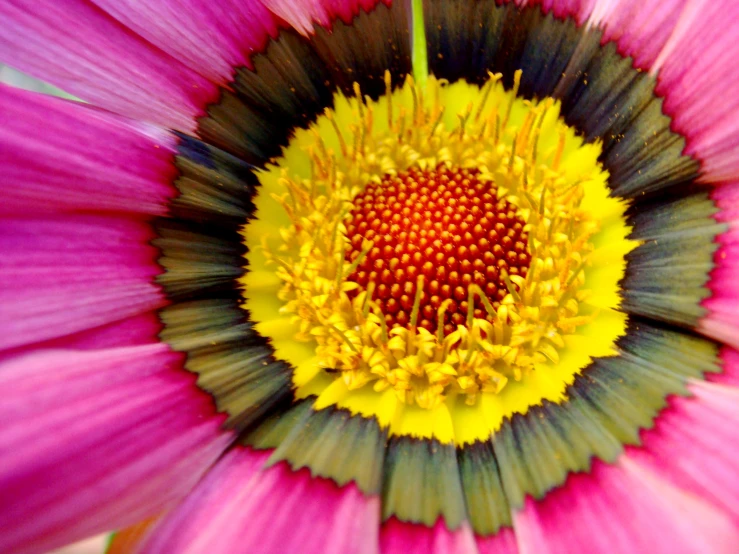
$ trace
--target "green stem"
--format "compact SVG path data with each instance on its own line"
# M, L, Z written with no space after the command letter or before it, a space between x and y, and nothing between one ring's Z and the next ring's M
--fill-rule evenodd
M423 13L423 0L411 0L412 12L412 57L413 75L415 80L421 87L425 86L428 76L428 68L427 47L424 18Z

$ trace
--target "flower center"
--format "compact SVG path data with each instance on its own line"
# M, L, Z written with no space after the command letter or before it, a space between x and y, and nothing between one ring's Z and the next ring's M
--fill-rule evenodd
M623 332L625 320L618 308L618 282L623 276L625 255L633 246L623 219L625 205L610 197L606 175L598 161L600 144L584 144L559 116L559 106L552 98L533 103L516 98L521 73L516 73L513 91L504 91L496 74L481 88L461 83L451 85L431 79L422 87L409 80L394 92L386 74L387 94L377 102L364 98L357 86L353 98L336 95L334 110L328 110L308 129L298 131L282 158L259 175L261 189L256 199L257 217L245 227L249 267L244 281L246 306L260 333L269 337L277 355L291 363L296 397L318 396L317 406L340 405L364 413L373 413L390 426L397 401L407 410L434 411L458 404L492 411L484 422L467 425L471 436L483 436L501 417L545 400L558 401L576 373L595 356L613 355L613 341Z
M350 299L372 286L377 304L389 327L406 327L411 320L418 276L424 276L419 305L418 325L435 335L439 324L445 336L466 322L471 308L473 317L493 322L494 314L486 314L482 298L474 297L472 307L468 301L470 285L474 283L482 290L493 308L497 309L509 291L504 280L507 275L526 276L531 258L527 248L528 235L524 228L525 222L511 203L497 197L495 183L479 179L478 169L440 167L424 171L414 167L394 175L385 176L379 184L371 184L352 201L354 206L345 223L348 245L346 260L353 262L361 257L360 263L349 278L359 284L360 288L349 293ZM367 239L372 245L364 257L362 249ZM443 305L441 317L436 316Z

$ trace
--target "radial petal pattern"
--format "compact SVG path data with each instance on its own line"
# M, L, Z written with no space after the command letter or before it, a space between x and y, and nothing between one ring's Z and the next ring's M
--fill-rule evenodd
M5 356L2 362L2 383L8 397L1 408L4 424L0 439L3 452L1 489L2 493L3 550L42 550L108 529L112 522L124 526L167 508L184 495L220 453L230 438L218 429L223 418L215 414L210 399L192 387L192 378L178 370L179 359L163 345L147 343L152 337L138 338L139 344L80 349L73 346L44 348Z
M169 201L177 194L171 183L177 172L172 164L176 141L171 135L152 126L137 123L98 110L82 108L75 104L24 92L4 86L0 90L3 106L0 130L0 155L4 176L2 214L25 215L33 213L92 211L101 212L120 212L151 215L165 215ZM41 127L45 133L37 133Z
M110 553L299 552L349 554L509 554L610 552L731 553L739 542L739 352L739 72L739 4L731 0L297 0L153 0L65 0L42 6L25 0L0 4L0 60L76 95L88 105L0 87L0 382L4 394L0 409L0 551L43 552L101 532L119 530Z
M153 532L151 541L144 545L143 551L189 552L193 551L232 552L236 544L240 551L283 552L287 549L298 549L304 552L359 552L369 554L377 551L378 499L366 498L352 485L342 488L328 480L312 478L307 470L293 472L283 463L264 471L259 471L267 455L239 448L226 455L180 508Z

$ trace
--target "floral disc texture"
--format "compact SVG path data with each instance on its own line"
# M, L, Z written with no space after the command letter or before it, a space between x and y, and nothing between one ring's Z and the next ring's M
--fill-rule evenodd
M739 9L734 1L622 0L565 1L435 0L164 1L60 0L40 8L30 0L0 2L2 59L93 104L63 101L0 86L0 162L5 180L0 205L0 384L7 396L0 413L0 552L41 552L113 528L121 529L110 552L477 554L493 553L731 552L739 541L737 369L739 365L739 163L739 81L732 66L739 53Z
M243 275L222 275L238 287L163 310L165 340L188 353L188 364L250 449L274 449L267 464L285 463L343 485L353 483L368 497L380 496L382 519L459 529L467 525L482 537L512 525L512 513L524 508L526 496L541 500L575 473L591 471L594 461L613 462L652 425L672 394L685 394L688 380L721 370L717 344L680 330L698 324L719 226L708 195L691 189L699 164L683 154L685 139L671 130L652 76L638 70L596 31L530 8L484 2L427 2L424 11L429 74L411 72L406 12L396 5L378 7L307 39L285 31L254 58L254 71L238 72L235 85L199 124L208 141L249 162L250 195L240 198L249 216L233 220L230 267L243 268ZM195 349L179 345L194 320L207 322L214 335ZM362 52L352 47L381 30L388 43ZM226 158L209 147L192 145L220 170ZM682 233L682 221L692 221L700 233ZM474 4L475 16L459 17ZM214 256L205 241L201 255ZM453 48L464 43L474 55ZM671 201L659 200L669 188ZM178 274L168 270L162 283Z

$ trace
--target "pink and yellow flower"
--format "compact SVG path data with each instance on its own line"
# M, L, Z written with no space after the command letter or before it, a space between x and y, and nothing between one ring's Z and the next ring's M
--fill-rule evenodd
M113 530L110 553L487 553L734 552L739 544L739 84L739 5L733 0L412 0L151 0L4 1L0 6L0 60L86 101L78 103L0 85L0 422L0 552L42 552Z

